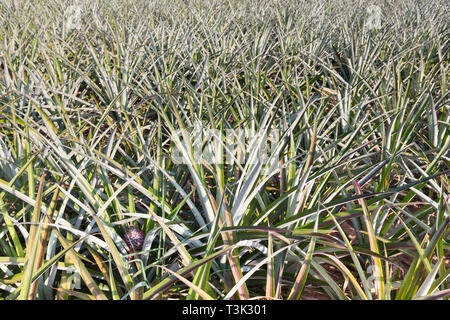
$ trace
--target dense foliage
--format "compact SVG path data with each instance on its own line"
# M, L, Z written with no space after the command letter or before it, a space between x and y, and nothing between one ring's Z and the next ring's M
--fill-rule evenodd
M449 1L424 1L170 0L82 0L76 1L0 0L0 298L11 299L448 299L449 255L449 48ZM139 227L146 239L134 228L138 252L126 244L128 228Z

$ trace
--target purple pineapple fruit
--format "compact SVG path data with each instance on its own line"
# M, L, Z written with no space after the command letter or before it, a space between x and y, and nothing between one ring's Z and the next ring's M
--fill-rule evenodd
M128 247L131 252L137 252L141 250L144 242L144 232L140 230L140 228L136 226L132 226L128 228L127 228L126 232L124 236L124 240L126 243Z

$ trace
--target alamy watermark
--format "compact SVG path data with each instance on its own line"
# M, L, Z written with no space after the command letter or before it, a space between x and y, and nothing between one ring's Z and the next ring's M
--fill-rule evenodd
M93 3L89 5L85 4L83 6L82 2L77 2L76 4L68 6L64 11L63 16L63 29L65 34L69 34L71 32L76 30L78 31L85 27L87 27L82 24L89 20L89 25L94 25L98 30L105 31L106 27L104 23L102 23L100 17L101 7L97 3Z
M67 7L65 11L64 12L64 25L63 23L64 31L67 33L74 30L80 30L82 26L82 7L79 5L70 5L72 6Z
M366 28L370 30L377 29L375 30L381 29L382 25L382 19L383 15L382 10L379 6L375 5L371 5L366 8L366 11L368 15L367 20L365 24Z
M382 275L381 271L377 265L371 265L367 268L367 272L372 275L370 275L367 279L368 286L370 291L372 292L376 292L377 287L382 283L384 282L384 279L378 275Z
M81 278L80 274L76 268L74 267L68 267L66 270L66 272L70 273L70 274L67 280L70 284L70 290L77 289L81 289Z
M269 163L275 165L278 158L275 153L277 145L280 140L281 129L277 128L273 128L266 130L253 131L249 128L226 129L222 131L203 127L198 120L191 129L177 130L177 137L173 137L176 142L176 146L170 156L175 164L187 164L193 162L197 164L228 164L263 163Z

